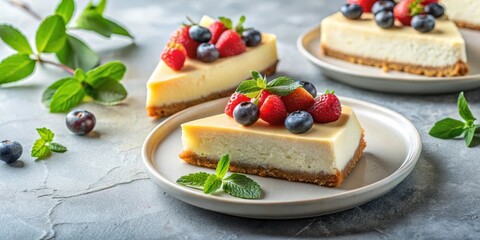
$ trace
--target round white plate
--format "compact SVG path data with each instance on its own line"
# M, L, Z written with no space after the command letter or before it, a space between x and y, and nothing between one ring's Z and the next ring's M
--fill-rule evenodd
M352 107L365 131L365 136L367 147L362 158L341 187L337 188L322 187L314 184L301 183L249 175L253 179L259 183L263 192L263 198L258 200L248 200L235 198L223 193L217 193L213 195L206 195L201 191L176 184L176 180L180 177L187 174L202 171L214 173L214 170L187 164L181 160L178 156L182 149L180 124L193 120L217 114L222 113L228 98L224 98L195 106L172 116L157 126L149 135L144 143L142 152L144 164L151 179L165 191L180 200L198 207L226 214L252 218L283 219L299 218L317 216L344 210L355 207L379 197L389 191L402 181L412 171L416 164L420 154L422 146L419 133L411 122L399 114L377 105L349 98L341 98L341 103Z
M331 78L338 81L357 87L384 92L415 94L429 94L453 92L457 92L480 87L480 40L480 32L476 31L462 29L460 30L466 42L469 71L469 75L458 77L429 77L393 71L385 72L380 68L360 65L325 56L320 47L320 24L310 29L301 35L297 41L297 47L302 54L311 62L322 69L322 73Z

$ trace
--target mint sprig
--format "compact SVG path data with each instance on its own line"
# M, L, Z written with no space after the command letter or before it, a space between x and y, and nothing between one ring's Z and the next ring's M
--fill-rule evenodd
M180 177L176 182L179 184L196 189L203 189L204 193L209 194L215 193L220 189L229 194L235 197L247 199L259 199L261 196L261 189L258 183L244 175L240 174L234 173L227 177L225 177L230 165L230 159L228 154L221 157L217 165L216 172L215 174L210 174L203 172L194 173Z
M40 137L40 138L36 140L31 150L31 156L37 158L37 160L41 160L46 158L50 156L51 152L55 152L62 153L67 151L67 148L59 143L53 142L55 135L50 129L43 127L45 128L37 128L37 131Z
M463 135L467 147L471 147L472 145L476 130L480 128L480 126L475 124L476 119L472 113L466 100L463 91L459 95L457 103L458 109L459 114L464 121L459 120L450 118L446 118L436 122L429 132L431 136L442 139L452 139Z
M238 23L237 23L234 28L233 23L233 21L229 18L228 18L221 16L218 18L220 22L222 22L224 26L228 29L233 30L238 33L241 34L247 29L243 25L246 20L246 17L242 15L239 19Z

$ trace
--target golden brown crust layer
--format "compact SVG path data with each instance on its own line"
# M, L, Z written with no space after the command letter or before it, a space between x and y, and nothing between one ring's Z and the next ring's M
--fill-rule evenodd
M458 20L454 20L454 21L458 27L462 28L466 28L474 30L480 30L480 25L475 24L471 23Z
M160 118L168 116L187 108L201 103L229 96L234 92L236 88L232 88L234 89L229 89L225 91L213 93L205 97L186 102L175 103L163 106L158 106L146 107L148 116L153 117ZM271 66L265 70L260 73L268 76L272 75L276 72L276 68L278 63L278 61Z
M376 59L360 57L344 53L334 50L330 49L324 45L321 46L325 55L336 58L353 63L358 64L371 66L383 68L385 72L391 70L397 71L401 71L414 74L430 76L430 77L461 76L468 74L468 65L462 61L458 59L457 63L451 66L441 67L428 67L409 64L390 62L385 61Z
M264 177L270 177L289 180L287 181L295 181L312 183L324 186L337 187L341 185L361 157L366 145L363 134L362 137L354 155L347 165L342 171L338 171L334 174L328 174L320 173L316 174L301 172L294 172L273 168L263 168L256 166L238 165L233 162L231 162L229 170L235 172L258 175ZM201 157L190 151L183 151L180 155L181 158L188 163L195 165L211 168L216 168L218 160L204 157Z

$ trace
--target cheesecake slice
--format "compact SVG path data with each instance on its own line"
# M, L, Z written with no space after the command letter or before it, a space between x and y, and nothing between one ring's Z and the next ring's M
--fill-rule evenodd
M238 55L219 59L212 63L205 63L195 59L187 58L184 67L179 71L175 71L169 67L162 61L160 61L147 83L147 95L146 106L148 115L154 117L164 117L172 114L194 105L207 101L228 96L232 94L240 82L249 78L252 70L258 71L265 75L271 75L275 73L278 60L276 48L276 36L272 34L262 33L262 40L260 44L254 47L247 47L247 51ZM206 16L201 19L200 25L206 27L212 24L214 20Z
M361 157L366 144L363 137L363 130L352 109L346 106L342 106L342 114L338 121L326 124L316 124L307 132L303 134L292 134L283 126L272 126L263 121L258 121L253 125L244 127L225 114L221 114L197 120L182 124L182 140L184 149L179 157L191 164L212 168L215 168L218 160L223 154L229 154L231 160L230 171L284 179L291 181L307 182L330 187L340 186Z
M386 71L390 70L401 71L421 75L442 77L447 76L461 76L467 74L468 70L465 43L457 27L452 21L436 19L435 29L428 33L421 33L410 27L396 26L390 29L383 29L377 26L371 14L363 14L360 20L351 20L346 18L339 12L324 19L321 23L321 47L325 55L358 64L373 66L382 68Z
M468 28L476 30L480 30L480 0L442 0L439 2L446 6L446 12L447 16L457 24L457 26L464 28Z

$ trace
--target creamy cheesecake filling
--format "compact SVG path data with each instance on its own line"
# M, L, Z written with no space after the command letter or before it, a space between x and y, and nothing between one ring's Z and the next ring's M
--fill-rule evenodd
M390 62L419 65L429 67L437 67L454 66L459 60L467 63L465 45L464 41L453 22L442 20L437 20L435 30L429 33L419 33L410 27L398 27L391 29L383 29L377 26L370 14L364 14L361 20L350 20L344 17L340 12L324 19L321 25L321 44L330 49L360 57L375 59Z
M446 9L446 13L449 19L477 25L480 27L480 0L441 0L440 2L445 5Z

